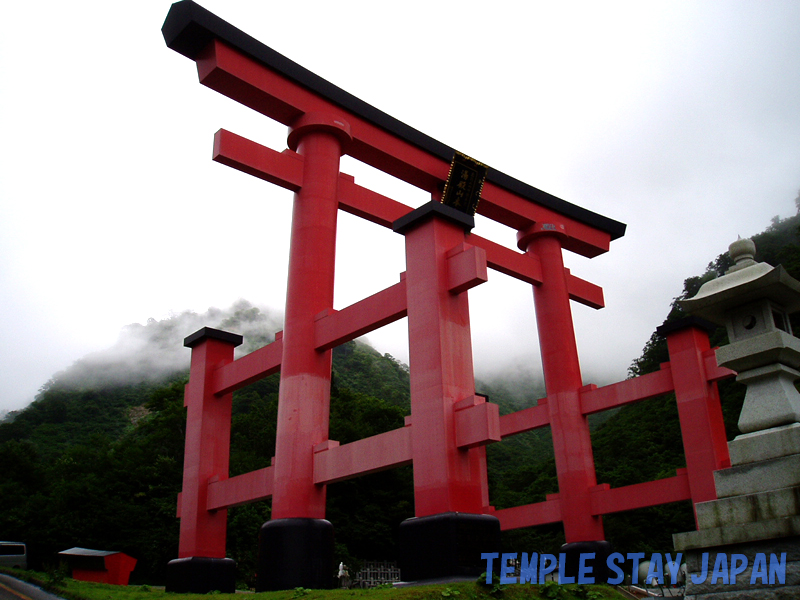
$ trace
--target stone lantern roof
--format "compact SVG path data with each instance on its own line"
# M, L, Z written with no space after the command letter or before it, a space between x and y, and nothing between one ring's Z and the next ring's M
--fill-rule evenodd
M755 246L750 239L740 239L729 246L729 253L735 264L722 276L704 284L694 297L679 302L682 308L689 313L706 319L718 325L727 325L726 314L729 310L750 302L766 299L778 305L788 314L800 311L800 282L790 276L782 266L773 267L766 263L754 262Z

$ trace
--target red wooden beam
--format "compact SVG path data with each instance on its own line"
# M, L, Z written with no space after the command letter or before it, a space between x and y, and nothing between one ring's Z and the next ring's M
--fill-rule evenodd
M331 446L323 451L316 452L314 456L314 484L325 484L350 479L358 476L411 464L412 458L410 427L404 427L340 446Z
M472 396L457 403L453 407L455 411L456 445L459 449L468 449L501 441L499 418L499 406L485 401L483 396Z
M221 128L215 133L212 160L294 192L298 191L302 187L303 175L303 158L298 154L288 149L279 152Z
M273 466L264 468L224 480L210 482L208 485L207 510L212 511L241 505L269 498L273 491Z
M567 286L569 298L594 309L600 309L604 307L604 296L602 287L596 285L582 279L571 274L569 269L565 269L567 277Z
M549 425L550 421L549 416L549 410L545 402L542 402L537 406L522 410L506 415L500 416L500 427L501 437L506 437L534 429Z
M218 395L225 394L242 388L252 383L279 371L281 363L283 349L282 332L278 332L274 342L238 359L227 365L215 371L213 381L213 394Z
M474 234L469 234L466 238L466 243L482 248L486 253L488 267L532 285L538 285L542 283L541 267L537 257L521 253Z
M711 349L703 352L704 370L707 378L709 382L714 382L725 379L737 376L737 372L724 367L720 367L717 363L716 356L716 348Z
M487 512L500 520L501 528L503 531L540 525L562 521L560 504L556 494L548 497L547 501L494 511Z
M393 222L412 211L411 207L356 184L353 176L341 173L339 183L339 205L342 210L371 222L388 228L392 227Z
M486 252L481 248L465 244L461 244L448 252L447 261L448 290L452 293L462 293L488 280Z
M366 334L383 326L405 317L407 313L406 302L406 285L403 273L400 282L339 311L332 312L320 317L316 322L316 350L326 350Z
M292 191L297 191L302 185L302 173L303 157L289 149L279 152L221 128L215 135L212 160ZM349 213L390 229L393 222L414 209L401 203L356 184L352 176L341 173L339 185L339 200L341 209Z
M668 478L611 489L607 484L600 485L590 492L591 496L592 512L596 515L601 515L632 510L691 499L691 493L686 469L678 469L676 476Z
M587 415L662 395L673 391L674 387L671 368L667 365L658 371L598 388L592 385L582 388L580 395L582 413Z

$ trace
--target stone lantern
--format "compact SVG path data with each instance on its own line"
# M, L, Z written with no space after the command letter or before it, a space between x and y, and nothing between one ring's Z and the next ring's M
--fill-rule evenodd
M735 263L724 275L703 285L695 297L679 303L687 312L726 327L730 343L718 349L716 353L718 364L738 372L737 381L747 385L746 395L738 424L740 431L745 434L800 422L800 395L793 383L800 378L800 339L792 335L788 314L800 311L800 282L790 276L781 265L776 267L754 261L755 245L750 239L741 239L730 245L729 252Z
M687 568L686 597L694 600L749 599L777 600L800 597L800 396L794 384L800 377L800 340L792 335L788 315L800 310L800 284L781 267L754 262L755 246L750 239L732 243L728 252L735 263L724 275L703 285L695 297L679 302L687 312L726 327L730 343L716 350L717 364L738 371L737 380L748 386L738 425L742 433L729 443L731 467L714 472L717 500L695 504L697 530L673 535L675 550L685 552ZM724 561L731 557L731 574L734 570L733 557L737 557L738 578L719 580L706 576L705 570ZM782 586L759 575L759 557L770 559L770 568L783 573Z

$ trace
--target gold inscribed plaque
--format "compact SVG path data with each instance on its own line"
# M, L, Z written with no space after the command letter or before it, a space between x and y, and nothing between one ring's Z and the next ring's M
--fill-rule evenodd
M451 163L450 171L444 189L442 197L442 203L474 217L480 198L482 189L488 170L487 166L461 153L456 152Z

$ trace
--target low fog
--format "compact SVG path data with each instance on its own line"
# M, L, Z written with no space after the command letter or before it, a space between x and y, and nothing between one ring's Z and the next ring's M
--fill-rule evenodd
M227 309L211 308L201 314L190 311L185 311L162 320L150 319L145 324L135 323L123 327L117 342L106 350L91 353L80 359L67 369L55 374L45 386L84 389L90 389L143 382L157 382L180 371L188 371L192 351L184 346L182 340L202 327L212 327L241 334L245 342L234 350L236 359L274 340L274 334L282 328L282 315L264 307L257 307L244 300L240 300Z

